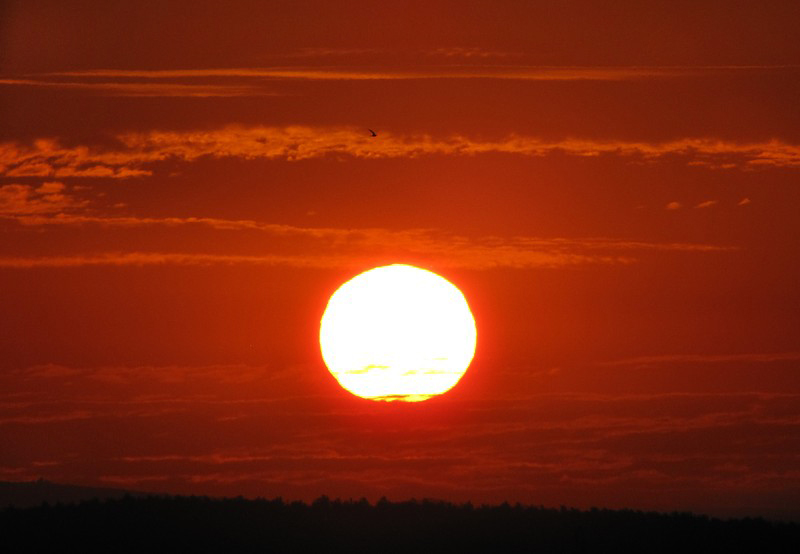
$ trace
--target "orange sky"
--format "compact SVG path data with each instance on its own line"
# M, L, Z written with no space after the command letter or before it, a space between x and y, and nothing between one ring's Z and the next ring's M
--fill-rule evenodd
M795 2L370 2L68 2L4 1L0 16L0 480L44 479L163 492L304 498L320 496L416 498L692 511L800 519L800 219L800 6ZM340 284L362 270L388 263L410 263L438 272L463 290L477 319L478 349L472 367L450 394L418 405L386 405L359 400L340 389L322 364L318 343L319 321L328 298Z

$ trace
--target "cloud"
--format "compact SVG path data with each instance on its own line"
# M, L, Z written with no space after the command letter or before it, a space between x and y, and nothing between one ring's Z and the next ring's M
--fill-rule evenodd
M22 392L27 403L0 404L0 434L16 447L0 473L95 483L96 479L127 484L157 484L162 491L211 494L313 498L324 492L330 496L444 497L482 502L506 500L550 504L623 505L646 508L648 501L668 502L657 509L688 508L675 502L693 499L695 509L708 509L707 497L729 494L737 498L769 497L771 490L797 491L796 448L792 441L799 421L797 393L690 393L600 394L591 392L519 394L491 385L468 399L442 399L438 406L416 405L414 418L401 421L380 409L340 398L309 395L307 385L294 382L301 375L311 380L326 377L324 367L292 372L252 365L81 368L44 366L0 374L0 398L18 399ZM105 434L110 429L124 429L128 434L125 441L87 441L82 438ZM800 357L798 353L748 354L750 358ZM53 441L40 441L41 436L59 437ZM292 392L306 393L304 397L290 397Z
M718 204L718 200L709 200L701 202L694 207L698 209L708 208L717 204Z
M77 420L118 419L136 419L175 416L201 408L206 419L221 421L253 417L254 413L298 402L298 398L312 396L302 388L308 384L308 372L292 366L277 368L268 365L150 366L70 367L51 364L7 371L0 378L0 424L46 425Z
M775 140L759 143L743 143L701 138L688 138L658 143L630 141L582 139L547 140L534 137L514 134L495 140L478 139L462 135L439 137L425 134L401 135L384 130L378 140L371 140L365 129L350 127L322 127L300 126L272 127L230 127L206 131L154 131L143 133L125 133L115 137L121 146L63 146L56 139L41 138L28 145L17 142L0 143L0 176L40 176L125 178L150 175L154 163L168 161L188 163L204 158L260 159L294 161L334 156L369 159L413 158L423 156L470 156L497 153L519 156L545 156L556 153L582 157L617 156L650 162L669 157L683 157L689 163L715 168L800 167L800 146Z
M489 50L477 47L449 47L447 48L438 48L428 51L427 54L433 56L439 56L447 58L455 58L478 59L484 60L491 58L497 58L518 57L523 54L517 53Z
M676 201L672 201L667 204L665 208L668 210L677 210L681 208L682 206L683 205Z
M493 65L432 67L415 64L414 69L384 69L352 67L348 68L319 66L307 67L267 67L143 70L97 69L46 73L42 77L66 77L86 79L97 78L156 79L207 78L242 78L312 80L408 80L431 79L485 79L551 81L572 81L577 80L610 81L695 77L736 72L767 71L784 71L798 66L609 66L561 66ZM467 47L452 47L432 50L428 54L451 58L482 59L513 56L518 54ZM333 49L310 49L306 55L337 55L345 51ZM371 52L358 50L359 54Z
M0 216L26 216L57 213L67 211L85 206L87 202L76 198L67 191L67 186L60 182L46 182L38 187L19 184L0 185Z
M110 96L137 97L195 97L199 98L214 97L273 96L278 94L256 85L226 84L203 84L136 82L73 82L46 80L22 79L0 79L0 85L15 86L27 86L43 88L95 91Z
M444 245L450 245L454 248L465 245L482 245L487 248L502 249L509 246L532 248L569 250L582 249L592 251L605 250L614 251L649 250L672 251L731 251L734 247L697 243L666 243L604 238L554 238L522 236L507 238L489 236L474 239L443 233L433 229L413 229L394 231L378 228L349 229L318 227L304 227L247 220L234 220L206 217L170 217L160 218L131 216L117 217L74 214L58 214L45 216L34 215L14 217L20 224L32 226L65 225L69 226L96 225L105 227L188 226L204 226L218 230L258 231L278 236L303 237L327 241L326 247L334 246L349 242L369 246L387 246L414 249L428 249L437 250Z
M313 258L309 256L241 255L222 255L199 253L126 252L106 252L95 254L33 257L0 257L0 267L18 269L47 268L61 268L95 266L136 266L159 265L205 265L220 264L225 265L244 264L270 266L281 265L296 267L312 267L321 268L334 267L342 264L344 260L337 258L325 257Z
M218 230L258 231L278 235L301 235L319 238L339 238L366 232L362 230L315 228L305 228L288 225L259 222L252 220L233 220L205 217L168 217L160 218L131 216L123 217L100 216L76 214L58 214L49 216L31 215L21 215L13 219L25 226L72 226L95 225L106 227L118 227L122 228L156 226L172 227L185 226L203 226Z
M302 48L295 52L286 55L287 58L302 58L325 57L334 57L345 56L349 57L368 54L373 54L381 52L379 49L355 48L335 48L310 47L306 48Z
M0 268L26 269L41 268L60 268L94 266L200 265L240 265L283 266L303 268L324 268L359 267L369 264L392 263L390 259L377 256L345 254L337 255L225 255L198 253L126 252L107 252L95 254L33 257L0 257ZM486 250L479 248L455 253L455 256L443 259L434 264L438 267L455 267L481 270L502 267L525 268L553 268L573 265L594 264L621 264L632 263L633 259L620 256L593 256L577 254L517 251L510 247L496 254L481 255Z
M59 413L48 415L22 415L10 417L4 417L0 416L0 425L20 424L25 425L39 425L90 419L94 416L92 413L85 410L71 412Z
M198 366L117 366L86 368L66 366L54 364L32 366L15 371L11 377L19 380L16 382L29 381L38 383L76 380L98 382L125 387L138 383L145 383L158 387L169 385L185 385L197 380L206 380L228 385L243 384L258 380L266 382L289 378L300 379L297 371L283 370L279 371L265 366L251 366L239 364Z
M783 361L800 361L800 352L778 352L776 353L751 353L729 354L685 354L637 357L599 363L598 365L609 366L646 366L658 364L685 363L721 363L738 362L767 363Z
M739 206L743 206L751 204L751 200L749 198L745 197L746 198L742 198L737 204Z
M399 258L411 263L423 263L436 267L452 267L481 270L496 268L548 268L592 264L633 264L639 256L652 251L701 252L722 252L736 250L732 247L698 243L660 243L602 238L495 237L489 236L470 238L430 229L389 230L379 228L351 229L302 227L253 221L190 217L186 218L107 217L73 214L40 215L36 214L16 216L11 218L25 226L74 226L95 225L112 228L201 226L220 231L260 232L269 235L275 240L268 246L287 253L257 253L250 255L228 255L198 252L108 252L38 257L0 257L0 267L22 269L94 266L199 265L240 265L285 266L306 268L359 267L369 264L395 263Z

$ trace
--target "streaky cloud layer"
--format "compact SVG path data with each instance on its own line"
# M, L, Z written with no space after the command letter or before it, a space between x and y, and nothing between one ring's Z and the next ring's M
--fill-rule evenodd
M152 175L152 164L169 161L185 163L207 158L255 159L296 161L333 156L367 159L414 158L422 156L469 156L492 154L540 157L558 153L582 157L613 156L642 161L653 162L672 157L684 159L686 164L726 169L787 168L800 167L800 145L774 140L763 142L737 142L711 138L686 138L663 142L585 139L547 140L531 136L512 134L498 140L487 140L461 135L438 137L428 134L410 135L382 132L379 139L373 140L361 129L350 127L316 127L299 125L282 127L228 127L207 131L157 131L119 134L116 138L122 146L64 146L58 140L42 138L31 143L7 142L0 144L0 174L9 177L35 176L60 178L76 177L128 178Z

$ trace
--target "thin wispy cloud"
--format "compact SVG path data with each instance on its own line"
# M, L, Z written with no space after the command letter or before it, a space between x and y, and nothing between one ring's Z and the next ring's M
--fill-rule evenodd
M348 59L355 56L380 53L382 50L367 48L354 48L308 47L283 55L287 58L316 58L320 57L324 58L333 57L347 57Z
M700 209L708 208L718 204L718 200L708 200L701 202L696 205L695 208Z
M60 213L51 215L29 214L5 216L21 225L34 227L95 226L110 228L162 227L167 228L193 226L228 232L260 232L272 237L271 246L281 253L258 253L250 255L227 255L199 252L108 252L38 257L0 257L0 267L21 269L43 267L122 266L169 265L242 265L283 266L309 268L357 267L366 263L381 263L390 251L392 258L403 257L441 267L453 267L483 270L495 268L552 268L590 264L631 264L647 252L664 251L695 253L732 251L734 247L697 243L663 243L590 237L586 238L506 237L489 236L470 238L430 229L389 230L378 228L351 229L303 227L250 220L233 220L203 217L168 218L99 216L74 213Z
M200 98L217 97L274 96L278 94L261 87L252 85L232 84L198 84L176 83L130 82L76 82L37 80L31 79L0 79L0 85L15 86L22 86L57 89L93 91L109 96L138 97L196 97Z
M444 47L431 50L425 53L431 56L437 56L447 58L475 59L484 60L495 58L521 57L523 55L519 52L510 52L493 50L477 47Z
M290 256L268 255L232 255L197 253L141 252L105 252L96 254L31 257L0 257L0 267L19 269L48 268L62 268L96 266L137 266L160 265L205 265L220 264L225 265L242 264L268 266L312 267L323 268L341 266L345 260L335 257Z
M727 354L681 354L637 357L604 362L601 362L597 365L610 366L645 366L662 364L685 363L698 363L703 364L710 363L714 364L719 363L739 362L756 363L768 363L786 361L800 361L800 352L776 352L774 353L749 353Z
M12 379L16 378L21 382L34 383L55 382L67 380L79 380L106 384L112 386L128 387L136 383L145 383L155 387L185 385L199 379L213 381L227 385L250 383L255 380L268 381L279 379L301 379L300 371L280 370L265 366L251 366L238 364L198 366L132 366L74 367L54 364L32 366L14 371L12 375L6 377ZM131 399L136 402L159 402L159 398Z
M167 161L188 163L204 158L258 159L296 161L334 156L368 159L414 158L424 156L470 156L499 153L517 156L540 157L556 153L582 157L617 156L634 160L653 162L669 157L682 157L688 163L716 168L800 167L800 145L774 140L766 142L737 142L706 138L691 138L662 142L580 139L547 140L537 137L513 134L496 140L489 140L460 135L439 137L427 134L405 135L384 131L378 140L373 140L364 129L349 127L286 126L282 127L228 127L207 131L157 131L121 134L115 137L121 146L65 146L55 139L40 139L30 143L10 142L0 143L0 175L9 176L129 178L153 174L152 164Z
M439 66L421 66L417 63L413 69L392 69L351 67L347 68L322 66L306 67L261 67L145 70L97 69L46 73L42 76L85 78L140 78L149 79L218 77L311 80L408 80L431 79L499 79L545 81L571 81L575 80L606 81L676 78L738 72L769 71L793 71L800 66L777 66L773 65L753 66L562 66L498 65L485 64L466 66L451 65ZM482 59L511 56L515 54L472 48L441 48L428 53L448 58L465 58ZM322 55L337 54L337 50L325 50Z
M304 227L242 219L237 220L207 217L170 217L104 216L60 213L52 215L19 215L12 218L19 223L28 226L72 226L95 225L105 227L136 227L159 226L165 227L198 226L219 230L242 231L257 231L284 237L304 237L324 241L328 247L350 243L371 246L389 246L447 244L456 247L468 244L483 244L489 248L502 248L510 244L526 248L570 249L628 251L645 251L652 250L669 251L718 252L735 250L736 247L698 243L664 242L651 242L598 237L576 238L518 236L509 238L491 236L474 239L443 233L434 229L414 229L395 231L378 228L348 228Z
M368 264L396 262L398 253L390 257L379 253L345 252L338 254L313 254L279 255L275 254L231 255L203 253L147 252L103 252L105 253L31 257L0 257L0 267L18 269L83 267L92 266L212 265L245 265L327 269L347 267L360 267ZM481 270L496 268L553 268L576 265L595 264L627 264L635 262L631 256L595 255L576 253L528 250L506 246L496 250L480 245L458 249L442 245L437 251L410 252L408 256L429 260L430 264L437 267L452 267Z
M317 496L322 483L327 488L344 482L344 490L390 494L397 485L417 487L429 494L442 490L475 498L476 491L505 495L534 480L537 486L524 493L540 499L543 491L558 490L552 501L563 500L563 481L583 483L609 502L609 492L626 483L648 490L666 479L685 492L729 481L742 489L769 479L781 482L795 473L792 453L785 452L786 435L797 425L797 395L753 393L541 394L504 406L492 401L491 417L475 417L482 400L459 404L463 417L444 426L438 418L390 430L364 420L361 405L344 409L323 404L311 395L276 407L267 401L284 397L287 389L266 386L271 370L244 366L164 367L52 368L20 369L25 378L9 380L3 394L30 390L29 405L7 408L0 416L2 429L34 428L36 432L89 433L108 422L140 429L141 436L123 446L77 447L67 462L73 475L97 478L97 463L102 460L104 481L128 484L165 483L190 490L198 484L235 491L242 484L282 485L282 494ZM62 470L58 464L42 464L51 452L41 449L24 453L4 469L4 473L51 477ZM187 418L202 424L207 441L176 449L174 440L184 433ZM282 423L280 430L240 424L234 433L229 422L241 415L242 405L254 422L277 416ZM242 402L242 391L263 390L264 401ZM355 427L342 429L335 418L344 414L361 422ZM243 372L251 379L235 383L219 380ZM719 440L719 433L736 433L740 441ZM528 410L530 417L522 420L517 408ZM296 376L286 375L289 387ZM51 401L56 390L60 401ZM159 437L151 436L156 425Z

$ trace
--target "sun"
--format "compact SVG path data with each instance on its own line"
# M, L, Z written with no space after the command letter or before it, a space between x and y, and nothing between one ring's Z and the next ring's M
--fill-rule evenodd
M372 269L360 274L343 284L331 297L321 320L320 343L323 359L329 370L343 388L355 395L372 400L418 402L441 394L452 388L466 371L475 353L477 332L474 319L464 296L458 288L442 277L430 271L408 265L396 264Z

